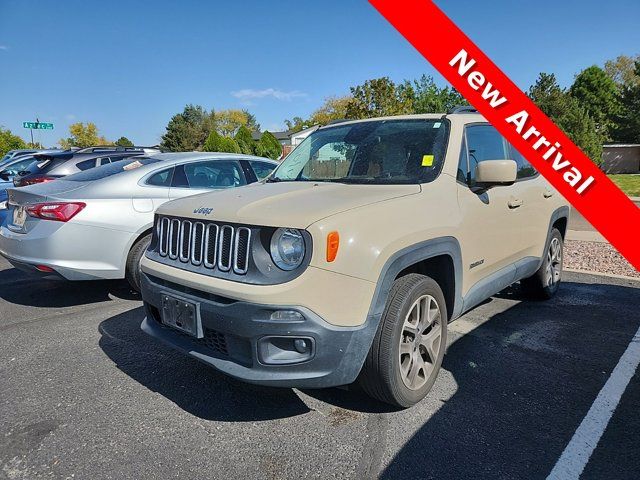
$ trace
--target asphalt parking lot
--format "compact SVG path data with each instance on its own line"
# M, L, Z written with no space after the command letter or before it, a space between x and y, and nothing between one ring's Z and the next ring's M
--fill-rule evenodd
M306 391L261 388L236 382L147 338L138 328L143 316L140 300L120 282L73 284L29 278L0 260L0 477L9 479L60 478L376 478L546 478L640 326L640 282L565 273L565 282L557 298L545 303L522 301L517 286L500 294L450 325L450 344L439 379L427 399L412 409L396 412L353 391L340 390ZM636 371L581 478L638 478L640 470L640 373Z

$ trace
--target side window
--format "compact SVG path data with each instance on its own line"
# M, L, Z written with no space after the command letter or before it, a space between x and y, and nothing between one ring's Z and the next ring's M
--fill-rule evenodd
M156 173L149 177L145 184L152 186L167 187L170 187L173 175L174 168L169 168Z
M86 160L77 164L76 165L79 170L84 171L95 167L96 165L96 160L97 159L93 158L92 159Z
M259 181L267 177L274 169L276 167L268 163L257 161L249 161L249 162Z
M110 163L111 163L111 161L109 157L102 157L97 159L98 161L98 166L106 165Z
M489 125L474 125L466 128L466 138L469 163L469 175L470 184L473 184L475 180L475 171L478 163L487 160L496 160L508 158L505 141L495 128Z
M538 173L532 165L527 161L525 157L520 154L510 143L509 146L509 154L508 158L516 161L518 167L517 172L517 179L523 179L535 177Z
M245 178L238 163L234 161L227 161L211 160L207 161L190 163L182 165L181 174L176 170L173 186L199 189L216 188L225 188L241 186L246 184Z

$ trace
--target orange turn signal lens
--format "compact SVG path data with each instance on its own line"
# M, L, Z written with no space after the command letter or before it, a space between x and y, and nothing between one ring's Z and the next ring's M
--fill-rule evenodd
M327 243L326 258L327 262L333 262L337 255L339 247L339 234L336 230L327 234Z

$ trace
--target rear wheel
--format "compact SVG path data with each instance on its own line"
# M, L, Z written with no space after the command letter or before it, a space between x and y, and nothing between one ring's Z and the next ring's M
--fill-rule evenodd
M132 289L138 292L141 290L140 283L140 263L146 250L151 242L151 233L143 237L136 242L131 249L127 258L125 278L129 283Z
M402 407L410 407L424 398L434 384L441 365L446 346L447 326L447 312L442 290L434 280L424 275L410 274L396 280L391 289L382 319L359 378L359 382L365 392L381 401Z
M522 288L527 295L533 298L542 299L551 299L556 293L560 284L563 265L563 240L562 235L558 229L553 228L544 258L541 266L535 274L521 281Z

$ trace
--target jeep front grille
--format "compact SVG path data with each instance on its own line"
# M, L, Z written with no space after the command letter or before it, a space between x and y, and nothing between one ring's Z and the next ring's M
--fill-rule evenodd
M203 265L206 269L217 269L223 272L233 271L234 273L242 275L247 273L248 267L251 242L251 230L246 227L240 227L165 217L159 217L156 229L158 237L158 252L160 256L183 263L189 263L195 266Z

